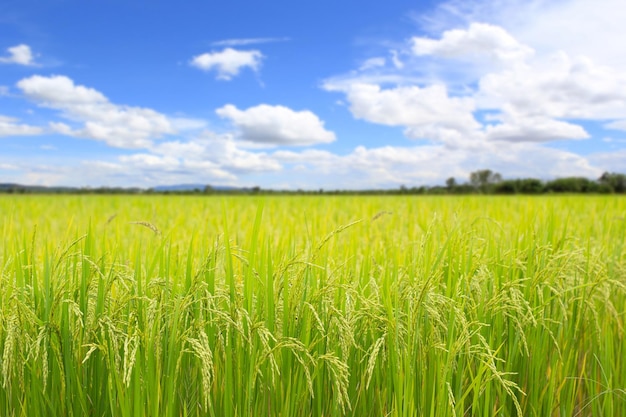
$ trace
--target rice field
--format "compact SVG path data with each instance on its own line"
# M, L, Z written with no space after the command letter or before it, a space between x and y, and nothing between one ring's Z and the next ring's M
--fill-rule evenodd
M1 196L0 207L0 416L15 416L593 416L626 416L626 349L623 336L626 311L626 198L611 196L315 197L73 196Z

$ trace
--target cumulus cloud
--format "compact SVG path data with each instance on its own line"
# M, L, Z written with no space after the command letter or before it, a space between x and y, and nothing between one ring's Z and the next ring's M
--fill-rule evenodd
M626 71L626 55L616 52L615 40L626 38L626 27L623 23L626 19L626 8L621 0L600 0L536 1L506 0L502 5L497 24L507 28L520 40L535 47L539 52L550 53L554 51L563 51L572 56L586 56L595 62L615 68L621 71ZM482 0L481 3L490 3L486 0ZM477 16L482 18L484 12Z
M19 123L18 119L11 117L0 115L0 137L14 136L35 135L43 134L44 130L42 128Z
M582 126L554 119L544 116L522 117L512 117L510 115L503 117L503 123L493 125L487 125L485 129L486 140L521 142L546 142L569 139L573 140L580 139L588 139L590 136Z
M624 113L626 56L616 53L614 45L609 39L623 39L626 35L626 27L622 24L626 17L626 9L622 7L620 0L603 0L601 5L592 0L543 1L503 0L495 2L487 0L449 0L439 4L435 12L422 17L421 22L428 28L436 39L426 39L426 47L436 45L438 50L453 43L449 34L455 33L458 45L471 38L472 28L491 28L492 35L501 34L492 38L508 39L509 49L533 50L534 54L518 54L522 59L519 67L500 71L494 67L486 68L476 81L480 81L480 95L500 100L498 106L509 106L510 110L528 112L534 107L536 113L554 117L596 120L621 118ZM495 53L502 50L502 43L481 44ZM441 31L441 40L436 38Z
M217 52L206 53L196 56L191 60L190 65L207 72L214 70L217 72L217 78L221 80L230 80L239 74L242 69L248 67L254 71L258 71L264 56L259 50L238 50L231 48L225 48L224 50Z
M34 101L40 106L59 110L64 118L83 125L75 129L65 123L51 122L51 128L59 133L103 141L111 146L123 148L145 148L150 146L153 140L175 132L171 122L166 116L151 109L113 104L101 93L94 89L75 84L70 78L63 76L53 76L47 77L37 75L23 79L17 83L18 88L30 99Z
M584 55L596 62L626 71L626 55L615 52L615 43L609 40L626 38L626 11L621 0L561 0L557 1L539 0L447 0L439 3L432 13L416 16L417 23L431 34L437 34L447 30L465 27L474 22L480 22L500 26L521 42L532 47L538 54L550 54L556 51L563 51L572 56Z
M235 184L237 177L208 161L186 161L168 156L158 155L147 153L139 153L128 155L123 155L114 160L107 161L97 160L82 161L72 166L55 167L59 177L57 183L73 185L98 184L110 186L129 186L152 187L158 185L192 183L209 184L214 183Z
M442 145L414 146L410 147L396 146L388 146L371 148L359 146L346 155L339 155L329 152L316 150L294 151L277 151L272 155L285 165L284 171L288 173L294 187L357 188L388 187L443 184L447 178L454 176L460 181L466 181L472 171L489 167L503 174L505 178L527 177L546 178L570 175L596 177L603 171L581 156L570 152L546 147L541 144L502 142L495 146L487 144L487 148L468 149L464 148L453 149ZM316 179L314 185L310 178Z
M170 156L146 154L140 153L142 154L123 155L119 157L119 160L123 165L139 167L145 171L158 171L163 172L172 171L178 169L180 165L180 159Z
M324 87L330 91L343 91L350 104L350 110L355 118L390 126L405 126L407 135L416 138L424 137L421 132L423 128L434 127L462 132L469 132L479 128L480 124L476 121L473 115L475 104L473 98L455 97L449 96L445 85L433 85L422 88L418 86L401 86L385 89L376 84L354 83L335 84L327 83Z
M229 104L215 111L220 117L229 119L238 130L241 139L250 142L271 145L281 145L302 146L333 142L336 138L334 133L325 129L324 124L315 114L307 110L295 111L287 107L263 104L240 111L236 106Z
M175 157L187 164L197 164L201 162L209 162L232 174L243 174L273 172L281 169L281 165L265 152L253 152L242 148L232 135L228 134L218 135L208 131L190 141L185 142L179 141L164 142L154 147L151 152L158 155Z
M47 77L37 75L18 81L17 85L28 97L51 107L55 106L60 107L69 107L94 104L105 104L109 101L103 94L94 89L79 85L75 85L73 81L69 78L64 76L53 76Z
M241 149L240 142L230 135L218 135L207 132L191 140L162 142L149 150L121 156L108 160L79 161L73 164L33 166L33 162L28 162L29 175L20 178L16 172L15 181L34 183L78 185L97 184L148 187L161 184L189 183L235 185L259 185L265 188L283 188L330 189L347 188L358 189L443 184L447 178L454 176L460 181L467 180L470 172L487 167L502 173L505 178L530 176L540 178L572 175L596 178L606 169L603 164L609 163L618 166L623 155L595 155L593 161L571 152L550 148L540 144L502 141L495 143L490 142L475 148L450 148L441 144L431 144L424 146L392 146L372 147L358 146L344 155L318 149L262 151ZM8 161L5 163L19 168L19 164Z
M403 128L406 138L430 140L414 146L355 147L344 155L321 149L288 150L271 146L326 144L336 139L315 113L264 104L243 110L230 103L215 112L232 123L237 132L221 135L206 132L191 139L153 142L154 139L178 130L204 129L203 121L168 119L154 111L112 104L101 92L75 84L69 79L39 84L33 81L21 91L40 105L59 110L66 120L48 124L52 131L115 142L113 133L92 124L113 128L123 122L128 131L118 146L146 148L140 152L104 161L90 161L71 167L43 167L37 172L42 182L53 178L57 183L96 182L105 177L121 185L134 184L148 186L166 183L256 184L265 187L288 186L292 188L370 188L441 184L452 175L462 182L476 169L490 168L508 177L550 178L569 175L596 178L605 170L624 171L625 150L584 155L550 147L551 141L587 139L597 126L626 131L626 54L617 54L611 40L626 37L626 11L617 0L604 0L602 7L590 0L545 1L501 0L449 0L438 7L454 19L431 19L426 36L412 37L401 47L397 42L387 54L378 53L350 72L325 81L323 88L343 95L353 118L371 123ZM196 56L189 63L199 69L212 72L220 79L230 80L246 69L258 71L264 57L259 51L241 51L233 48L269 41L269 38L224 40L212 45L226 49ZM134 124L112 114L148 121ZM589 18L603 8L602 19ZM20 166L12 161L0 161L6 166ZM14 119L6 122L13 126L21 124ZM614 9L606 14L607 5Z
M446 11L466 18L462 28L445 28L432 35L411 38L404 53L404 67L386 66L373 75L369 67L362 67L346 75L333 77L323 84L323 89L345 93L353 117L373 123L403 127L407 138L423 138L457 148L484 148L487 143L502 141L536 143L564 140L577 140L591 138L583 124L592 122L609 129L623 130L626 104L626 72L597 62L587 57L556 50L539 50L517 39L510 31L494 23L473 22L474 17L488 15L479 6L488 6L485 2L469 0L470 6L456 1L446 2ZM480 112L489 112L491 120L477 121ZM504 0L503 4L518 3L517 0ZM389 54L399 54L394 48Z
M0 63L11 64L15 64L27 66L34 65L34 57L31 50L30 46L23 44L15 46L7 49L9 55L4 57L0 57Z
M241 186L249 175L257 179L259 175L276 173L282 169L282 165L273 157L265 152L252 152L240 148L238 143L230 134L218 135L207 131L188 141L177 140L159 143L147 151L123 155L109 161L89 161L84 163L91 168L80 178L66 178L64 183L75 183L77 179L87 181L105 177L110 185L132 185L148 187L163 184L198 183ZM74 169L83 173L84 167L79 166Z
M598 65L585 57L573 58L563 52L559 52L543 60L513 69L486 74L480 81L479 95L487 107L492 106L520 114L575 119L604 120L623 117L626 106L626 75L611 68Z
M518 62L523 61L533 55L533 49L520 43L503 28L493 25L481 23L472 23L468 29L456 29L445 31L439 40L423 37L412 37L412 50L417 55L430 55L460 59L479 59L483 57L488 57L506 63Z
M13 177L7 176L12 181L33 184L86 186L91 185L152 187L157 185L186 183L243 186L259 185L258 179L265 175L272 175L282 170L282 164L270 154L264 151L251 151L241 148L239 143L231 134L216 134L206 131L188 139L159 142L148 149L134 152L128 151L120 155L109 155L85 160L71 155L64 155L61 161L55 160L56 156L46 155L41 159L30 155L22 160L6 160L0 155L0 165L16 167Z

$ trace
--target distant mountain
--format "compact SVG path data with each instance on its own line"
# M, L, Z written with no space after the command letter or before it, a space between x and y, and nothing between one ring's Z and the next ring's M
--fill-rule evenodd
M148 189L133 187L135 188L111 187L78 187L26 185L14 183L0 183L0 193L123 193L134 194L148 192L152 191L158 193L192 193L196 191L204 192L207 186L210 186L213 191L218 192L232 192L236 193L241 192L249 192L254 189L229 186L218 186L202 184L184 184L162 185Z

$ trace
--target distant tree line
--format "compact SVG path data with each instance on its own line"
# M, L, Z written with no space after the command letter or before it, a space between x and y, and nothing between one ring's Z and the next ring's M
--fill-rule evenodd
M503 179L501 175L488 169L471 172L469 182L458 186L453 178L449 178L446 182L446 192L451 193L474 193L497 194L532 194L555 193L592 193L597 194L626 193L626 174L605 172L596 181L585 177L567 177L546 181L533 178L511 179Z
M132 187L134 188L114 187L100 187L96 188L86 187L65 187L61 186L57 187L37 186L24 185L11 183L0 183L0 193L9 194L138 194L147 192L148 190Z
M605 172L598 179L594 180L584 177L567 177L544 181L535 178L505 179L500 174L489 169L485 169L471 172L467 182L459 183L453 176L447 179L444 186L433 186L407 187L403 185L396 189L343 190L339 189L333 190L281 190L263 189L259 187L241 188L214 188L209 185L186 190L161 190L137 188L109 187L90 188L30 186L17 184L0 184L0 193L9 194L147 194L174 195L247 195L253 194L340 195L371 195L444 194L537 194L560 193L617 194L626 194L626 174Z

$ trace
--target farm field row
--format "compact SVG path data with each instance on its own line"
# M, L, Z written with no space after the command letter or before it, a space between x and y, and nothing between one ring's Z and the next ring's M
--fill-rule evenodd
M624 327L626 312L626 198L612 196L464 197L262 196L1 196L0 205L0 416L72 415L91 416L626 416L626 353Z

